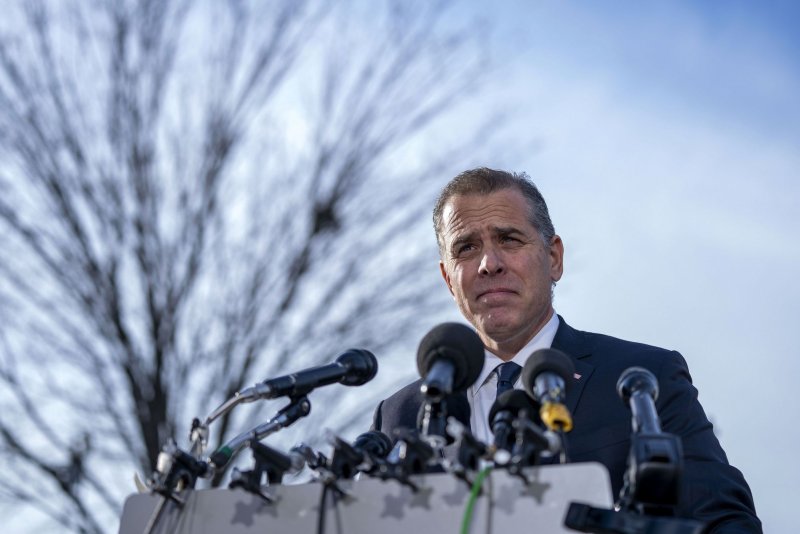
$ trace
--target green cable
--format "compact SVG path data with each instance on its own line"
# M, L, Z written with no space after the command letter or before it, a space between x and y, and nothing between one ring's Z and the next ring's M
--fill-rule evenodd
M486 477L491 470L491 467L486 467L479 472L474 481L471 490L469 499L463 515L461 529L461 534L469 534L470 527L472 519L474 506L476 500L480 493L483 482Z

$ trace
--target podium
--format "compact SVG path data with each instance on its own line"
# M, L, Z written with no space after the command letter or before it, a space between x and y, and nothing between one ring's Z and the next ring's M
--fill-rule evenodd
M332 490L325 493L324 532L340 534L438 534L459 532L470 500L470 488L466 482L446 473L411 476L418 489L415 493L410 487L393 480L366 479L336 483L346 495L337 497ZM492 470L487 476L469 514L472 533L497 532L573 532L562 525L569 502L576 501L603 508L612 507L611 488L607 471L600 463L578 463L525 468L527 483L501 469ZM318 482L292 486L271 486L264 489L273 502L239 489L196 490L190 493L183 508L172 502L166 502L152 533L235 534L268 533L318 533L324 486ZM119 534L143 534L162 497L156 495L138 494L130 497L125 501Z

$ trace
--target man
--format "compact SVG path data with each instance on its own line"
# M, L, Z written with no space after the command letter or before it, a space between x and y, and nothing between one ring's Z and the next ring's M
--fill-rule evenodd
M522 366L533 351L551 346L570 355L576 370L566 402L573 416L573 430L567 436L567 451L571 461L599 461L609 469L614 496L620 494L630 446L631 414L616 394L616 382L623 370L635 365L651 370L659 380L660 394L656 404L664 432L678 435L683 442L684 466L678 515L705 521L713 532L762 532L750 491L741 473L730 465L699 402L683 357L676 352L573 329L552 310L552 289L563 273L564 246L560 237L556 235L543 197L525 176L480 167L460 174L443 189L432 215L441 257L440 271L463 316L473 325L485 346L486 360L482 374L467 392L472 432L484 442L493 441L486 417L496 395L497 365L511 361ZM396 427L414 427L422 398L417 380L381 403L375 413L374 427L390 435Z

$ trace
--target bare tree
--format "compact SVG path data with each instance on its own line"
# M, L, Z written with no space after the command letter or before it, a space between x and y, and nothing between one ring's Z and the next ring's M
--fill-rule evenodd
M432 243L414 243L415 228L428 225L428 212L438 180L463 164L468 143L426 151L414 142L470 94L483 69L479 45L468 28L442 16L446 6L433 2L385 2L381 6L286 0L268 2L164 0L19 2L7 8L0 39L0 405L1 500L37 510L40 518L83 533L114 529L134 471L149 473L166 438L185 436L191 417L203 415L244 386L280 372L328 362L340 349L360 345L382 356L410 346L441 312L443 291L432 291L422 272L432 271ZM344 431L364 423L374 399L320 391L325 425ZM263 419L271 410L263 406L225 416L213 429L211 443L220 442Z

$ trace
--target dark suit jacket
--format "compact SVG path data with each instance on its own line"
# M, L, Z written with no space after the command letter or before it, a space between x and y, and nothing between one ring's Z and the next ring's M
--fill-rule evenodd
M610 473L613 495L618 495L622 485L630 447L631 413L616 393L616 383L621 373L630 366L646 367L657 376L660 392L656 404L663 431L681 437L684 456L684 467L678 515L708 522L714 532L761 532L761 525L756 516L751 492L740 471L730 465L697 398L685 360L678 352L573 329L559 316L560 324L552 346L571 356L579 379L575 380L565 402L573 416L573 429L567 436L567 452L572 462L596 461L605 465ZM423 398L419 391L420 380L405 387L381 403L375 413L373 427L391 436L394 429L402 427L415 428L417 415Z

